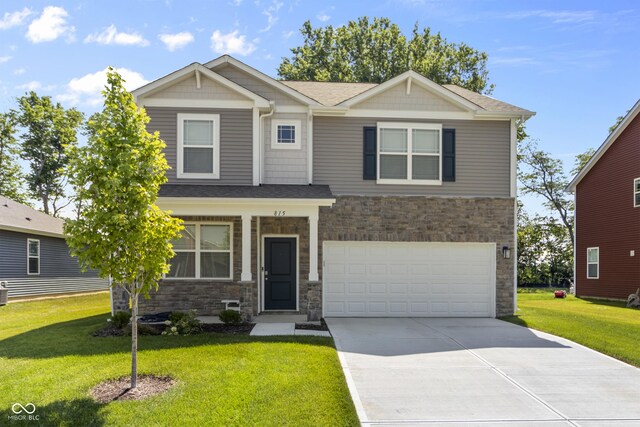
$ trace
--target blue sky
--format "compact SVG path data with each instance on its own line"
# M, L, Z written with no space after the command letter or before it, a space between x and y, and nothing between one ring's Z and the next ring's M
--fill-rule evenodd
M0 112L14 107L16 98L31 88L90 114L97 109L106 66L116 66L133 87L160 77L194 61L205 62L226 52L274 77L281 58L290 54L289 49L302 43L298 29L307 18L316 26L339 25L363 15L388 17L408 34L416 22L422 27L428 26L453 42L464 42L489 54L490 82L496 85L494 97L537 112L527 125L529 136L540 140L541 147L565 161L569 170L575 154L600 145L617 116L622 115L640 98L640 2L623 0L597 1L529 1L452 0L343 1L265 0L186 1L171 0L46 1L3 0L0 4Z

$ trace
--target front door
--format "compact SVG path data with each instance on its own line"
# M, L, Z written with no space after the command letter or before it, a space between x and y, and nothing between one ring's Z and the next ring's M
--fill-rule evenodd
M265 239L265 264L264 269L265 283L264 287L265 291L265 310L296 310L296 285L297 281L296 260L297 251L295 238L283 237L270 237Z

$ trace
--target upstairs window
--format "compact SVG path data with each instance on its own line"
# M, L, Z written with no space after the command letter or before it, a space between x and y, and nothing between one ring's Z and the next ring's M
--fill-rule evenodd
M636 178L634 181L634 207L639 207L640 205L640 178Z
M599 247L593 247L591 248L587 248L587 279L599 279Z
M301 121L297 120L272 120L271 149L301 149L300 136Z
M40 275L40 241L36 239L27 239L27 275Z
M178 114L177 151L177 178L197 178L219 179L220 151L220 116L216 114Z
M437 124L378 123L378 183L387 184L441 184L442 180L441 165L442 139L442 126Z

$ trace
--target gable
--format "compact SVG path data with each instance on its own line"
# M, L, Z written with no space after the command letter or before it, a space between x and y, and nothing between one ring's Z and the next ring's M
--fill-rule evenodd
M249 101L249 98L214 81L201 75L200 82L200 87L198 88L197 80L194 74L187 77L152 94L147 97L149 99L196 99L219 100L234 100Z
M426 89L415 83L410 84L409 94L407 94L407 85L406 81L402 81L394 86L373 96L351 106L351 108L374 110L404 110L437 111L465 112L465 110L442 97Z

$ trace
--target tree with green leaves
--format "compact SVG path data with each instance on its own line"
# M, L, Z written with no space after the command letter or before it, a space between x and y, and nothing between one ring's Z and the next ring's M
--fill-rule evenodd
M144 110L138 109L131 94L125 90L121 76L110 67L107 76L107 88L103 91L104 107L102 111L91 116L87 124L88 143L86 147L71 146L68 170L71 183L76 192L77 218L65 220L65 231L69 236L67 242L73 255L77 256L82 267L97 269L101 277L111 277L113 286L120 286L128 293L131 307L132 343L132 363L131 388L137 387L137 326L139 296L148 296L149 291L158 287L158 282L169 269L168 261L174 256L171 240L177 238L182 228L182 221L159 209L156 205L160 185L167 181L165 174L169 167L162 151L165 146L158 133L150 134L145 127L150 120Z
M57 217L61 209L67 206L70 202L66 197L65 188L67 181L63 168L68 164L67 147L74 146L77 142L77 131L84 119L83 114L74 108L66 109L59 103L54 104L49 96L40 97L33 91L18 99L18 109L15 113L19 124L24 130L21 136L22 142L21 157L29 163L29 171L25 178L31 197L40 201L44 212Z
M404 35L398 26L386 18L375 18L371 20L365 16L339 27L332 26L313 28L309 20L305 22L300 31L304 39L303 45L291 49L292 57L283 59L278 69L278 76L288 80L381 83L409 70L413 70L440 84L454 84L479 93L490 93L494 86L488 84L487 53L476 50L464 43L450 43L438 33L433 34L428 26L420 30L416 22L410 38Z
M28 198L22 186L23 175L21 167L17 162L17 158L20 150L15 136L16 132L17 119L13 113L0 113L0 194L19 203L28 204Z

